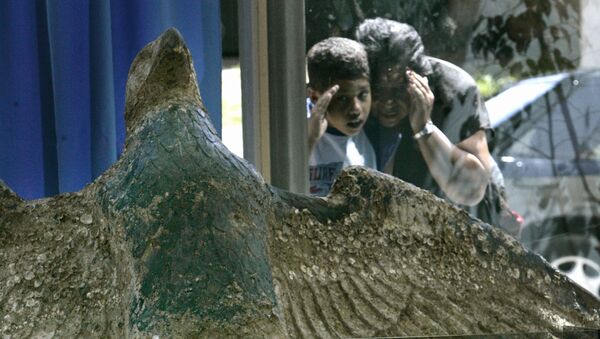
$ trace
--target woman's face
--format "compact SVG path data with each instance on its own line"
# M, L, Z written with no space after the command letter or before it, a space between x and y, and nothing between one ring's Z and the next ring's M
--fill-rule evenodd
M407 88L406 68L389 63L383 63L377 70L374 77L375 81L372 85L372 109L371 114L378 119L379 123L386 127L394 127L404 118L408 116L409 104L409 98Z

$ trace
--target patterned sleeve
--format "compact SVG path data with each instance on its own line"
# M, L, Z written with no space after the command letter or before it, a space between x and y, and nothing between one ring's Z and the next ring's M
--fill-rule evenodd
M432 58L432 63L434 72L432 79L434 94L436 96L433 115L433 120L449 139L453 143L457 143L471 136L480 130L491 130L490 122L487 110L474 80L469 74L460 68L450 63L437 59Z
M459 137L459 142L469 137L481 129L486 130L491 129L488 112L484 103L481 98L479 91L475 85L474 85L467 90L463 111L464 109L468 117L460 128Z

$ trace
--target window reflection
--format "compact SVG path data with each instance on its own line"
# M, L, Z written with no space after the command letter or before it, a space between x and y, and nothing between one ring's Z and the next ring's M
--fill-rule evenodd
M329 36L354 37L355 28L366 18L383 17L411 24L421 36L426 54L454 63L464 69L476 80L480 92L485 100L495 134L488 137L489 148L503 173L508 206L524 219L519 237L525 245L545 256L552 264L596 295L600 297L600 257L598 243L600 233L600 96L600 60L597 56L600 46L599 28L600 6L597 2L572 0L506 1L440 1L415 1L306 0L306 48ZM380 95L375 87L372 95Z

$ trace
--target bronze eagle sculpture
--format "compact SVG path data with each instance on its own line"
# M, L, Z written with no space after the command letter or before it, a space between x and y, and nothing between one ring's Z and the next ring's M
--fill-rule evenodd
M114 165L82 191L26 202L0 182L0 334L6 337L114 337L345 337L418 336L517 333L559 333L570 327L596 328L600 323L600 302L502 231L473 218L464 211L416 187L375 171L357 167L344 170L326 199L296 194L270 187L249 163L231 153L220 141L203 107L189 51L179 33L171 28L140 51L130 67L125 114L127 134L125 150Z

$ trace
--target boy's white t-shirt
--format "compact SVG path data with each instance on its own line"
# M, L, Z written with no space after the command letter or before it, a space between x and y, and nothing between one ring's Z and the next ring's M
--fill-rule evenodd
M335 179L339 174L343 168L355 165L376 168L375 152L363 129L359 133L353 136L337 135L325 132L314 147L309 159L309 165L310 193L319 196L325 196L329 191Z

